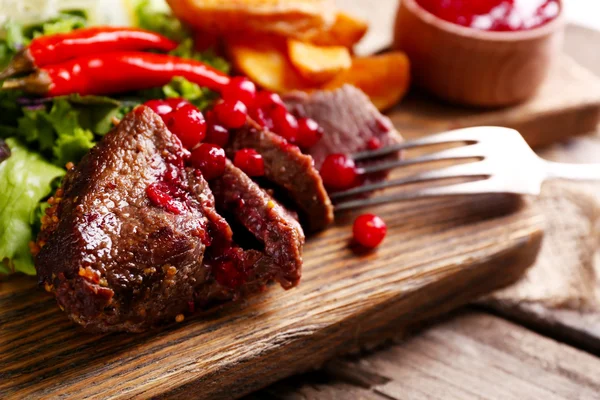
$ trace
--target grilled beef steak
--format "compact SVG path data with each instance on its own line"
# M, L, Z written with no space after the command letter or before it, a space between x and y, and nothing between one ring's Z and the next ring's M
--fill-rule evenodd
M278 267L277 272L277 279L285 289L294 286L299 282L302 262L301 254L304 241L304 235L300 224L250 178L228 161L225 173L222 177L211 181L211 187L215 196L218 207L228 214L232 215L262 243L264 244L265 254L273 260Z
M319 174L315 167L311 157L303 154L296 146L289 145L285 139L269 131L249 125L234 132L227 152L232 156L237 151L244 148L252 148L263 156L265 167L265 177L278 186L284 189L303 214L305 225L310 231L317 231L323 229L334 221L333 207Z
M354 86L347 85L339 89L332 91L318 91L308 94L299 92L288 95L284 100L292 113L299 117L308 117L317 121L325 133L317 145L310 149L309 154L313 157L316 167L320 168L327 155L334 153L351 154L360 151L367 150L369 141L375 139L383 147L401 141L401 137L389 119L380 113L365 94Z
M268 216L268 224L275 220L276 226L256 228L256 233L264 239L268 255L259 250L243 250L232 242L232 232L228 224L216 211L213 196L200 173L184 166L185 154L178 139L168 131L161 119L148 108L140 106L131 113L67 174L57 194L38 240L41 249L36 258L36 266L40 282L56 295L59 304L74 321L90 329L101 331L142 331L160 322L173 319L196 305L202 306L259 291L269 280L278 279L286 288L296 284L300 275L300 258L303 241L302 231L285 212L276 207L267 211L268 201L266 197L261 198L262 203L249 200L242 210L249 215ZM239 200L234 188L220 193L223 201L229 204ZM281 233L278 243L286 253L285 257L270 246ZM258 188L253 196L260 197L261 192ZM271 238L263 232L274 232Z

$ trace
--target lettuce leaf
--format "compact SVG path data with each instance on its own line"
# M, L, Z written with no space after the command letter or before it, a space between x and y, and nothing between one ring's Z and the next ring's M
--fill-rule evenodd
M38 25L31 26L26 29L26 35L34 38L39 36L50 35L60 33L67 33L77 29L80 29L86 27L88 20L88 15L83 11L76 10L72 11L62 11L58 16Z
M29 241L36 235L46 203L39 202L49 195L57 180L65 172L63 168L67 162L77 163L113 126L113 120L121 118L136 106L152 99L179 97L186 99L202 109L209 107L218 97L215 93L182 78L175 78L167 85L149 90L117 95L110 97L70 95L49 99L29 98L19 91L0 91L0 138L5 138L12 152L12 156L0 164L0 275L16 272L35 273L28 246ZM195 50L191 31L168 12L168 8L157 9L151 0L141 0L135 9L138 26L161 33L179 42L179 46L171 54L184 58L201 61L229 74L230 65L212 51L199 52ZM88 20L84 12L64 12L51 20L36 25L24 27L10 20L3 28L5 33L0 40L0 68L4 67L16 53L29 44L32 39L38 36L72 31L86 26Z
M35 270L32 257L28 245L34 238L35 233L33 229L39 215L39 203L50 194L54 180L64 175L65 170L48 163L38 154L29 150L15 139L7 139L6 141L11 151L11 156L0 164L0 187L2 187L2 196L0 196L0 274L7 274L18 272L29 274L35 274Z
M114 103L110 102L92 105L77 103L85 98L77 97L72 99L66 98L54 99L50 108L43 104L32 108L23 107L23 116L18 119L18 127L16 136L27 144L28 148L36 150L46 157L54 164L58 166L63 166L68 162L76 163L97 143L97 137L106 133L112 126L110 119L117 114L121 106L119 102Z
M156 7L152 0L141 0L137 2L134 10L136 25L141 28L153 31L161 34L171 39L179 42L189 37L190 33L188 30L179 20L163 9Z
M194 49L194 42L190 37L181 42L177 48L170 53L171 54L183 58L196 60L209 65L216 69L228 74L230 73L231 67L229 63L224 58L220 57L211 49L200 52Z
M2 28L6 33L4 38L0 40L0 69L8 64L13 56L21 49L29 44L32 39L39 36L60 33L65 33L85 27L88 19L86 13L78 10L72 11L64 11L60 13L56 17L42 23L25 27L10 19Z

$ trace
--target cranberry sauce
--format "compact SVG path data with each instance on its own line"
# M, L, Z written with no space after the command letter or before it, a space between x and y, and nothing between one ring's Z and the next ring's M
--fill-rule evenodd
M248 279L248 277L255 262L250 255L234 243L233 241L231 228L224 219L209 216L209 234L212 239L205 256L204 263L209 267L212 274L216 281L221 285L226 288L234 290L239 289Z
M560 14L561 4L560 0L480 0L476 1L462 0L417 0L418 4L431 13L442 19L455 24L486 31L520 31L533 29L541 26L556 18Z
M182 172L180 167L175 165L171 164L157 182L150 184L146 189L146 193L151 203L157 207L160 207L175 214L183 214L187 209L189 200L188 189L182 178Z

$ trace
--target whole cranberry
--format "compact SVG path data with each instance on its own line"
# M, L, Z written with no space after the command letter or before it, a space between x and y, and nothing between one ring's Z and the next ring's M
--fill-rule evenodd
M166 124L168 122L168 118L165 117L173 111L172 106L167 103L167 102L163 100L156 99L154 100L149 100L143 104L148 107L161 117Z
M172 108L173 112L186 105L192 104L190 102L185 99L181 98L170 98L166 99L166 101Z
M207 134L205 142L217 145L221 147L225 147L228 144L230 135L228 130L224 127L220 125L210 125L207 129Z
M216 178L222 176L225 170L226 162L226 158L225 151L220 147L216 145L207 143L203 143L191 153L190 162L194 167L199 168L206 180L211 180Z
M256 87L254 83L244 77L235 77L230 80L230 82L223 90L221 94L224 100L229 101L240 101L243 103L249 108L253 106L256 96Z
M318 123L314 120L310 118L302 118L298 120L298 131L297 144L303 149L308 149L314 146L318 143L322 136L323 132Z
M225 100L216 104L214 108L215 115L220 123L227 128L232 129L238 129L245 125L248 115L247 107L240 101L229 101Z
M273 122L271 118L267 116L263 110L255 107L254 107L249 110L249 115L251 119L263 128L270 130L274 129L273 128Z
M297 119L290 113L286 109L282 108L277 108L272 112L271 117L273 121L274 129L273 127L273 132L281 136L291 143L296 143L298 140L299 129L299 125Z
M209 109L206 113L207 130L206 135L204 142L208 143L215 144L221 147L225 147L228 144L230 136L228 129L221 125L219 123L213 111Z
M336 191L348 189L354 187L358 182L359 175L354 162L352 159L343 154L330 154L325 160L320 170L321 176L326 187Z
M205 138L206 132L206 123L203 114L194 106L190 104L187 104L169 114L168 127L181 141L185 148L191 150L200 142Z
M287 109L283 101L279 95L268 91L260 91L256 96L254 107L263 110L268 117L275 109L281 108Z
M253 149L244 149L237 151L234 157L234 165L244 171L248 176L255 177L263 176L265 174L264 161L262 156Z
M353 232L354 240L361 245L367 248L374 248L380 245L387 233L387 227L384 221L378 216L371 214L365 214L358 217L355 221L353 227Z

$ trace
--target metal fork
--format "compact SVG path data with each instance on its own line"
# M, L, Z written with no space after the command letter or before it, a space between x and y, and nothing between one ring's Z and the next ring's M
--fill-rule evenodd
M357 153L350 156L356 161L372 160L404 150L443 144L463 143L463 146L453 148L409 159L386 161L365 166L358 171L363 175L415 165L443 161L474 159L473 162L417 173L406 177L367 184L345 191L333 193L331 197L336 204L336 211L352 209L387 203L420 198L497 193L532 195L536 196L540 194L543 183L548 180L563 179L579 181L600 180L600 164L566 164L547 161L538 157L516 130L500 127L475 127L451 131L397 144L376 150ZM368 198L351 199L381 189L459 178L473 180L465 183L450 184L380 195Z

